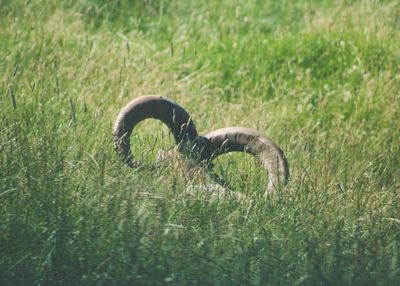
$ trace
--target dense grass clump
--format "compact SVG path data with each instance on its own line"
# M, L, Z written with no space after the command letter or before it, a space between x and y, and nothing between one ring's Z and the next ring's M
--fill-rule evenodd
M150 0L12 1L2 0L0 7L0 285L400 285L400 5L398 1L280 1L230 0L200 1ZM244 193L245 198L213 196L205 169L188 174L179 162L153 167L130 169L122 164L112 148L111 128L119 109L130 100L142 94L161 94L179 102L191 113L201 133L228 126L243 126L257 129L274 139L285 150L291 169L291 180L287 187L268 197L263 196L267 178L255 160L245 155L225 155L215 163L216 172L224 177L231 191ZM140 162L152 162L159 148L170 148L173 143L166 127L157 122L144 121L132 139L135 153Z

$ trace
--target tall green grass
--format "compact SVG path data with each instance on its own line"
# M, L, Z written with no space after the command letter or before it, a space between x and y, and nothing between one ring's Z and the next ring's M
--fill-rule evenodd
M0 8L0 285L399 285L400 277L400 7L398 1L188 1L161 0L135 1L66 0L12 1L2 0ZM122 164L113 149L111 130L119 109L130 100L142 94L160 94L175 100L189 110L201 134L226 126L245 126L264 132L280 145L288 157L291 173L290 185L271 196L263 197L266 176L251 157L238 154L221 156L214 167L226 180L230 190L245 194L247 199L239 200L235 196L215 197L207 187L188 192L190 185L210 186L204 169L190 174L178 161L158 167L130 169ZM159 148L168 149L174 145L166 127L159 123L144 121L131 139L138 161L152 163Z

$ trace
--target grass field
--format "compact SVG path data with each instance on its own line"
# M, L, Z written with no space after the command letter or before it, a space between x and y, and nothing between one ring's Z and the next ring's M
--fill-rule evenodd
M78 0L0 0L0 285L400 285L400 5L399 1L235 0L181 0ZM266 176L251 156L238 154L224 156L214 165L224 176L231 190L246 194L245 201L229 196L215 199L208 190L189 193L184 190L206 180L205 170L198 170L196 177L190 177L177 161L156 169L148 167L131 169L122 164L114 150L111 133L114 121L120 109L133 98L145 94L159 94L177 101L189 111L201 134L226 126L243 126L256 129L268 135L282 147L289 161L291 176L288 186L267 197L263 196ZM160 147L167 148L173 145L166 126L152 120L141 123L132 139L137 160L150 163Z

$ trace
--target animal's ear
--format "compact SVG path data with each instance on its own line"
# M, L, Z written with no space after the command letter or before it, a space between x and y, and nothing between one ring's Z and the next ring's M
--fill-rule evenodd
M289 176L289 168L287 160L281 148L270 139L261 133L249 128L239 127L229 127L216 130L205 135L208 140L213 151L210 160L214 159L222 154L232 152L246 152L256 157L267 171L269 176L269 183L267 189L267 193L270 193L274 191L280 186L287 184Z
M117 152L120 154L124 162L131 166L135 165L133 155L130 146L130 137L135 126L141 121L150 118L158 119L167 125L171 131L178 146L191 146L198 136L195 125L187 111L177 103L173 101L163 97L155 95L140 96L128 103L120 112L116 120L113 132L113 136Z

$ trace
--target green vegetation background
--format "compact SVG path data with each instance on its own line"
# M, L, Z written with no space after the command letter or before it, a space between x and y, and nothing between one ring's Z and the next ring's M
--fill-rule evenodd
M400 285L400 3L396 1L328 1L222 0L208 1L118 0L112 1L0 0L0 285ZM247 156L229 156L216 163L230 182L230 188L246 194L247 200L240 201L232 197L214 198L211 191L186 192L187 186L201 183L205 175L200 169L198 176L189 178L184 169L175 163L158 169L130 169L121 164L114 151L111 136L113 122L120 108L133 98L144 94L160 94L175 100L187 108L202 133L226 126L245 126L260 130L275 140L285 150L291 169L291 180L288 187L269 197L263 197L265 176ZM160 146L171 146L166 127L154 122L144 122L133 139L138 160L151 161Z

